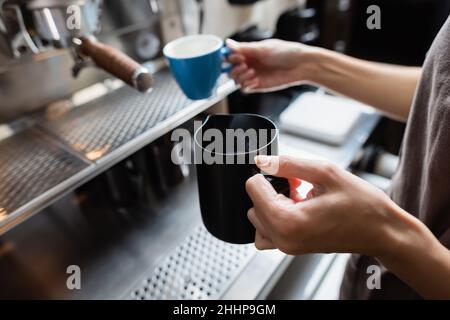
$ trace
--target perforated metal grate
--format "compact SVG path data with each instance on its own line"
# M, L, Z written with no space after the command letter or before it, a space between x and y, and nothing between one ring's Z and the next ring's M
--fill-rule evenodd
M234 245L223 242L215 238L203 227L199 227L194 234L190 235L181 245L158 266L152 270L130 294L130 298L140 300L171 299L184 299L195 300L220 298L241 271L245 267L256 251L253 245Z
M85 155L88 160L96 160L115 149L126 143L187 106L191 101L186 98L179 88L168 70L165 69L155 74L155 86L149 94L141 94L126 86L119 89L114 92L75 109L58 119L49 121L43 126L71 147Z
M33 199L77 173L88 166L85 162L53 144L36 131L32 130L27 130L23 132L6 139L0 142L0 221L9 214Z

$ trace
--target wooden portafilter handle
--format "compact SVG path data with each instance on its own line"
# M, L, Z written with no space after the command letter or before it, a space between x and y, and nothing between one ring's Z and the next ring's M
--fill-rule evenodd
M102 69L108 72L112 75L120 79L129 85L141 92L146 92L150 90L153 85L153 78L147 69L131 58L127 55L120 51L96 40L88 37L81 38L80 51L84 56L90 57L95 64Z

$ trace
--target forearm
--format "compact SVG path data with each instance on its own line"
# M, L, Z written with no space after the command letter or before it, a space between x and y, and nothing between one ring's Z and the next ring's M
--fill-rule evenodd
M387 231L383 237L386 241L382 244L386 249L379 257L382 264L425 298L432 299L450 299L450 251L440 243L428 229L425 225L398 207L393 207L391 214L395 217L396 222L383 229Z
M405 67L372 62L361 60L323 49L319 49L312 53L311 62L308 78L312 82L325 87L335 92L362 102L372 106L392 117L401 120L406 121L411 107L414 95L421 72L421 68L415 67Z

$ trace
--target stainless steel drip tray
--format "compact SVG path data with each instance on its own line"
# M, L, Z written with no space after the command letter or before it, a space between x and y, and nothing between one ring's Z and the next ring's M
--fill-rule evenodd
M167 69L163 69L154 75L155 79L155 85L152 91L146 94L141 94L126 85L107 95L75 109L62 117L54 120L48 120L41 126L46 130L90 161L100 162L108 155L122 154L125 150L124 146L131 142L138 143L135 139L144 134L145 140L151 139L151 135L157 137L180 124L178 118L185 113L197 109L198 113L225 96L220 92L209 100L193 101L186 98ZM232 80L226 77L221 77L221 85ZM233 84L231 90L236 89ZM127 146L132 149L133 144ZM182 117L182 121L188 120Z
M90 167L88 163L79 158L52 142L49 138L37 130L27 129L0 142L0 234L22 221L29 216L38 208L64 190L78 174Z
M69 146L83 155L89 160L93 161L97 160L153 127L158 123L166 119L189 104L189 100L181 93L176 84L172 79L168 71L162 71L155 75L155 88L147 94L140 94L126 85L107 95L75 109L62 117L54 120L49 120L43 124L44 128L60 139Z
M57 200L63 195L124 159L171 130L177 127L221 100L238 88L234 82L224 75L220 80L216 94L209 99L194 101L185 98L167 68L155 73L155 86L149 94L141 94L125 86L93 101L75 108L59 117L51 119L42 119L40 124L8 138L0 142L0 235L21 222L26 218Z
M256 253L255 245L235 245L226 243L213 237L203 226L200 226L190 235L158 266L148 271L132 290L123 298L141 300L176 299L201 300L206 299L219 299L236 279L245 267Z

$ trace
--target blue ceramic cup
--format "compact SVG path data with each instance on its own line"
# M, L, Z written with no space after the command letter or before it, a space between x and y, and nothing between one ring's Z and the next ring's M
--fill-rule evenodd
M227 72L231 69L231 65L225 65L225 57L231 53L230 49L225 46L222 39L213 35L192 35L179 38L170 42L164 47L163 52L169 63L172 72L177 82L186 96L193 100L205 99L212 96L217 86L217 81L222 72Z

